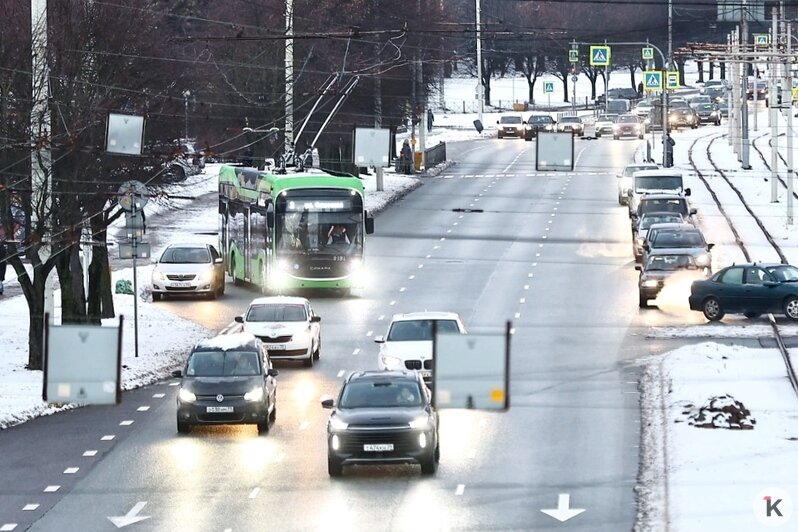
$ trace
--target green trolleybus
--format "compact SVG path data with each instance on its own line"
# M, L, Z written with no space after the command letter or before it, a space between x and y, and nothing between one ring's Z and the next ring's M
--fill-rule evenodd
M337 177L315 169L277 174L268 169L263 172L254 168L222 165L219 175L220 250L224 257L226 270L236 283L246 282L258 286L262 291L275 293L301 288L334 288L346 290L363 287L365 234L373 233L373 219L364 208L364 188L360 179L353 177Z

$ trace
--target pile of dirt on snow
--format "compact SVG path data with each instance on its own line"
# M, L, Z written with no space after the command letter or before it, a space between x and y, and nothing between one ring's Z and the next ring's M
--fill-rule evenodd
M703 428L717 428L737 430L752 430L756 422L747 408L741 402L736 400L731 395L723 395L710 398L706 404L698 408L691 404L685 405L684 413L687 417L687 422L692 426Z

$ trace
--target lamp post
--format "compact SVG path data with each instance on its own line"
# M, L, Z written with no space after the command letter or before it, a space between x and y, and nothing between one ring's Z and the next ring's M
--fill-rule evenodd
M191 94L190 90L186 89L183 93L184 101L184 134L185 142L188 142L189 137L188 122L188 101Z
M484 104L482 80L482 58L481 43L480 4L480 0L476 0L476 43L477 65L477 75L478 79L477 86L478 108L478 119L481 124L483 117L483 106Z

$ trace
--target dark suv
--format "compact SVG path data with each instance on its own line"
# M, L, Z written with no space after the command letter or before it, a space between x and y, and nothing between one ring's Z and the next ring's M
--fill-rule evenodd
M409 371L366 371L351 373L344 383L337 401L326 399L322 401L322 407L332 409L327 427L328 471L330 476L341 476L344 464L419 463L423 474L432 476L436 471L440 456L438 432L438 414L432 407L430 392L417 372Z
M530 115L524 123L524 139L530 141L537 136L540 131L549 132L555 131L556 122L550 115Z
M276 382L277 370L273 369L266 350L260 340L250 333L241 333L222 335L202 341L195 346L189 356L183 371L176 371L171 375L182 378L177 398L177 429L179 433L189 433L193 424L256 424L260 434L266 433L276 419Z

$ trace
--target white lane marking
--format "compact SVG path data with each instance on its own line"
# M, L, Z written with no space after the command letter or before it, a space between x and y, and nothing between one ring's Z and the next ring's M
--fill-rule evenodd
M469 206L470 207L474 207L474 203L470 203Z
M574 163L574 166L578 165L580 159L586 148L582 148L578 154Z
M309 422L308 421L304 421L300 424L299 429L301 431L302 431L306 430L309 426Z
M232 528L228 528L223 531L225 532L233 532L233 529Z
M168 384L170 385L168 386L177 386L181 383L177 382L173 382Z
M516 318L514 319L519 319L521 315L520 312L516 312L514 316Z
M150 408L150 406L141 406L137 408L137 411L144 412L149 410Z
M458 219L459 218L460 219L464 218L464 215L459 215Z
M431 255L429 254L424 258L428 259L431 258Z
M341 370L337 373L337 377L340 378L344 376L345 372L345 370Z
M526 284L528 285L524 285L524 290L529 290L530 286L531 285Z
M558 211L556 210L559 208L555 207L553 209L554 211Z
M65 469L63 473L66 474L74 474L78 472L80 468L78 467L70 467L66 469Z
M381 321L385 319L385 316L384 315L380 315L378 318L378 321Z
M96 450L86 450L82 455L82 456L87 457L93 457L97 455L98 451Z
M556 201L555 204L558 205L561 203L558 201Z
M32 511L37 509L40 505L35 503L29 503L31 504L27 504L21 509L24 511Z
M459 223L460 222L453 222L453 226L457 226Z
M533 268L535 266L537 266L537 262L536 262L532 263Z
M474 201L474 202L478 202L479 200L479 198L475 198Z
M255 487L249 494L247 498L252 499L256 498L260 491L260 489L259 487Z
M452 232L452 229L447 229L446 233L448 234Z
M355 348L352 353L352 355L356 355L359 354L360 350L360 348Z
M415 279L415 275L411 275L407 278L410 280L411 280Z
M115 435L105 435L101 437L101 441L110 441L114 439L115 437Z
M547 235L543 235L542 238L543 239L545 239L543 240L547 239ZM544 229L547 231L550 229L548 228Z
M43 491L46 493L51 493L55 492L59 490L61 486L59 485L48 485Z
M440 248L440 246L439 245L435 245L434 247L433 245L433 250L441 249Z
M125 420L121 422L118 424L121 426L129 426L133 424L134 422L134 420Z
M418 267L418 269L422 269L424 266L423 264L419 264Z
M526 301L526 299L524 298L520 298L520 304L524 304Z
M0 532L10 532L16 529L18 525L17 523L6 523L1 526L0 527Z
M463 495L465 488L465 484L458 484L458 485L455 492L456 495L459 496Z
M393 300L390 302L389 303L390 306L394 306L396 302L397 301Z
M510 334L513 335L515 334L515 328L511 328L510 330Z
M542 255L540 253L536 253L536 257L540 257Z
M532 278L534 274L531 272L529 273L528 274L528 278Z
M540 245L539 243L539 248L542 248L543 246L542 242Z
M399 291L401 292L405 292L406 291L406 287L400 287Z
M440 241L444 241L447 239L444 237L442 237L438 240Z
M164 398L165 396L165 394L163 393L157 393L152 395L153 398Z
M368 332L367 330L366 336L369 337L373 335L373 330L369 330Z

